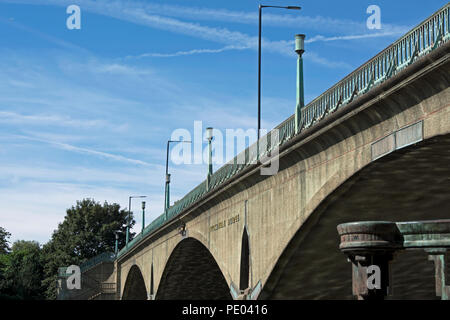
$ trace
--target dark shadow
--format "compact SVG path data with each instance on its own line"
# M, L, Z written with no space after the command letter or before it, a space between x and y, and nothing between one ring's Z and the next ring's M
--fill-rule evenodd
M240 287L239 285L240 290L244 290L248 288L249 284L249 264L250 260L249 247L249 241L248 234L246 229L245 228L243 233L242 240L241 253L240 274Z
M150 294L153 295L154 295L154 271L153 264L152 262L151 268L151 272L150 287Z
M231 299L230 290L224 277L219 267L210 252L202 243L195 239L191 238L187 238L179 243L173 251L165 267L156 295L156 299L163 300L218 300Z
M147 293L143 276L138 266L135 265L131 267L126 280L122 297L122 300L147 300Z

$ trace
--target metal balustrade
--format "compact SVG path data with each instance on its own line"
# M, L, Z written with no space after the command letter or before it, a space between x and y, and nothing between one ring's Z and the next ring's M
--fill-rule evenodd
M446 5L367 62L358 68L304 107L301 112L298 134L314 125L332 113L346 106L356 98L368 92L410 65L418 58L426 55L450 39L450 2ZM184 197L168 209L166 221L164 213L159 216L118 253L118 258L128 251L146 235L153 232L170 220L177 216L212 190L217 188L250 165L255 163L258 155L256 146L260 145L259 157L265 156L294 137L295 133L295 116L292 115L273 130L216 171L211 178L210 185L207 189L206 179Z
M80 265L80 272L84 272L101 263L106 262L111 262L115 260L115 254L111 252L104 252L88 260ZM66 271L68 267L62 267L58 268L58 273L60 277L66 277L71 275L66 272Z

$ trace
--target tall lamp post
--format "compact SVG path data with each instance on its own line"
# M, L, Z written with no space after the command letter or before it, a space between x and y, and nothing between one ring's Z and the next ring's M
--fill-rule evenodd
M145 208L146 202L144 201L142 201L142 229L141 233L143 234L143 233L145 226Z
M207 184L207 188L208 190L210 186L210 182L213 171L212 158L212 147L213 133L213 129L212 127L208 127L207 129L206 127L206 138L208 141L208 165Z
M297 102L295 112L295 131L296 135L299 132L300 128L301 114L301 110L304 106L304 92L303 69L303 62L302 55L305 51L304 45L305 35L303 34L296 34L295 37L295 50L298 55L297 66Z
M170 175L168 172L168 167L169 153L170 143L176 142L183 143L191 143L191 141L177 140L168 140L167 142L166 163L166 172L165 170L166 175L165 186L165 197L164 208L165 218L167 221L167 211L170 205Z
M279 6L261 5L260 3L259 8L259 31L258 54L258 128L257 135L258 141L260 137L261 121L261 40L262 20L262 9L265 8L280 8L292 10L299 10L302 8L298 6Z
M126 237L126 246L128 246L129 238L129 234L131 215L131 199L136 198L144 198L147 196L129 196L129 205L128 209L129 209L127 222Z
M119 235L117 230L115 233L115 255L117 258L118 250L118 245Z

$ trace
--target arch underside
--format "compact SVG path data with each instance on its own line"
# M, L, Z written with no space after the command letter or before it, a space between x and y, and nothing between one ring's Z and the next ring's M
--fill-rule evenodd
M140 270L135 264L130 269L128 273L127 279L125 283L124 290L122 297L122 300L147 300L147 293L144 279Z
M441 135L397 151L381 158L365 167L345 182L322 202L298 231L282 254L265 285L259 299L352 299L352 282L351 265L338 248L340 241L336 228L337 224L355 221L384 220L397 222L402 221L441 219L450 218L450 135ZM434 267L424 251L403 251L396 255L391 265L392 295L387 299L435 299Z
M231 299L230 290L224 277L219 267L208 249L199 241L193 238L188 238L181 241L174 250L171 255L164 270L158 290L156 295L156 299L167 300L216 300Z

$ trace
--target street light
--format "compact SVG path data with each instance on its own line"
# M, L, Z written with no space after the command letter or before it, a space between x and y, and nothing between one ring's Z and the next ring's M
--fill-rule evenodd
M131 215L131 199L134 198L144 198L147 196L129 196L129 205L128 209L129 209L127 222L126 237L126 246L128 246L129 238L129 234Z
M301 110L304 106L304 92L303 69L303 62L302 55L305 51L304 42L305 38L305 34L296 34L295 37L295 51L298 55L297 66L297 90L296 88L297 96L297 100L295 112L295 133L297 134L300 129L299 125L301 120Z
M166 161L166 169L165 174L166 172L165 189L165 199L164 208L165 218L167 221L167 211L170 205L170 175L168 172L168 167L169 153L170 143L174 142L185 143L191 143L191 141L177 140L168 140L167 144Z
M115 255L117 258L118 250L118 245L119 235L117 230L115 233L114 231L115 235Z
M260 3L259 8L259 32L258 53L258 128L257 135L258 141L260 137L261 121L261 37L262 17L262 8L280 8L292 10L299 10L302 8L298 6L273 6L261 5Z
M142 201L142 229L141 233L143 234L143 233L145 226L145 208L146 202L144 201Z
M213 133L213 129L212 127L208 127L207 129L206 127L206 138L208 141L208 166L207 183L207 187L209 190L210 180L213 172L212 161L212 145Z

